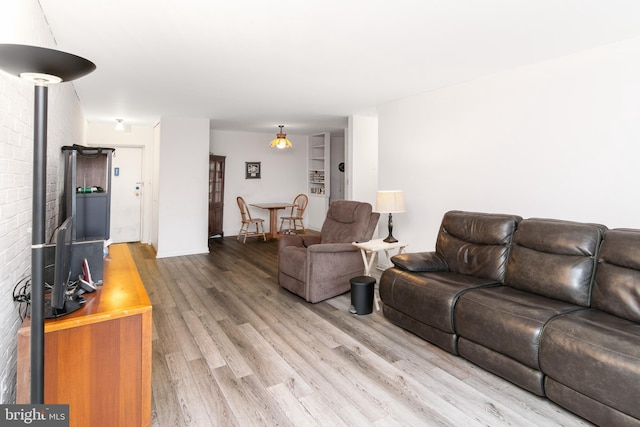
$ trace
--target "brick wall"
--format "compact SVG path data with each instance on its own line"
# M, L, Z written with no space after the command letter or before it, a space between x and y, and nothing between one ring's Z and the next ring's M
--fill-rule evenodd
M30 275L31 253L32 178L34 85L0 71L0 326L0 403L15 403L17 342L17 331L21 322L17 304L13 302L13 288L23 278ZM60 146L84 143L85 122L72 82L49 87L48 99L47 200L47 217L46 238L50 237L59 221L59 208L62 191L63 173ZM0 17L0 39L7 43L30 44L44 47L55 48L54 40L37 0L4 0Z

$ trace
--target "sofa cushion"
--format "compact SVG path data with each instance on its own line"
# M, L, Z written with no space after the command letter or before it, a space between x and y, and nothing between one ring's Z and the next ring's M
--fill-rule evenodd
M502 354L508 356L529 367L539 370L538 358L539 340L546 323L551 319L561 314L573 311L582 307L504 286L492 288L473 290L464 294L459 298L455 311L455 327L458 335Z
M544 376L542 372L537 369L529 367L510 357L486 347L468 340L463 337L459 337L457 346L459 355L477 364L486 370L495 374L506 378L511 382L539 396L544 396Z
M617 229L607 231L604 236L594 283L592 297L592 307L615 315L628 320L640 323L640 230Z
M513 234L521 217L510 215L454 211L450 211L444 215L436 243L436 251L446 262L452 272L490 279L501 282L503 279Z
M540 365L544 373L569 388L636 418L640 418L640 324L616 317L595 309L583 309L554 319L547 325L542 336L540 346Z
M513 288L532 293L587 307L590 303L591 289L599 247L606 227L602 225L581 223L549 219L527 219L520 223L515 234L510 257L506 271L504 284Z
M395 308L411 318L448 333L454 333L453 316L453 309L458 298L463 292L473 288L490 285L498 285L495 281L449 272L412 273L396 268L386 269L380 280L380 297L385 304Z
M384 317L401 328L405 329L431 343L452 354L458 354L458 337L456 334L445 332L439 329L426 324L415 319L394 308L387 304L382 305Z

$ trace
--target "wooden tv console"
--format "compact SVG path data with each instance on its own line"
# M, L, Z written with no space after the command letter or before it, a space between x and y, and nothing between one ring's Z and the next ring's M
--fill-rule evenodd
M152 307L126 243L109 246L109 254L104 261L104 275L103 284L95 293L85 294L86 303L80 310L60 318L45 320L45 386L44 394L45 404L69 404L70 426L151 426L152 316ZM18 332L17 403L30 403L30 323L28 317Z

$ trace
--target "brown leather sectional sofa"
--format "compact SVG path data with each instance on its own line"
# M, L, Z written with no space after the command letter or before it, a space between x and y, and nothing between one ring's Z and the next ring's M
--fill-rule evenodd
M451 211L444 215L434 252L400 254L392 258L394 266L383 273L380 282L380 292L385 316L393 322L453 354L457 354L537 395L544 396L586 419L600 425L640 425L640 230L622 229L609 230L603 225L548 219L525 219L512 215Z

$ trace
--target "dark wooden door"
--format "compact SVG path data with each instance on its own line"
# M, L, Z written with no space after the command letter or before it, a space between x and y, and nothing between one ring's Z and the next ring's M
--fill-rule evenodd
M208 229L209 237L218 236L223 236L223 218L224 196L225 159L225 156L219 156L211 154L209 163L209 224Z

